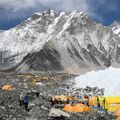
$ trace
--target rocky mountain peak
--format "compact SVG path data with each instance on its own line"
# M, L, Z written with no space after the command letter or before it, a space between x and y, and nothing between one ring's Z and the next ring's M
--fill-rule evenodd
M51 10L47 10L47 11L42 12L44 13L38 12L39 13L34 13L31 18L32 20L39 19L41 17L46 17L44 16L49 17L47 16L51 17L49 16L54 17L55 17L59 14L55 11Z
M33 14L33 16L29 18L19 25L9 30L5 31L0 34L0 64L10 68L14 66L19 65L19 69L22 70L30 69L40 71L48 71L46 70L53 71L62 71L70 73L74 73L78 74L82 72L95 69L99 69L113 65L119 65L120 61L119 49L120 43L120 37L118 36L118 32L115 32L115 28L108 27L96 22L92 20L82 12L78 11L73 11L68 13L64 12L59 13L52 10L49 10L42 13L37 13ZM115 26L118 27L120 26Z
M120 22L119 21L115 21L109 26L112 27L120 25Z
M113 32L119 36L120 36L120 22L118 21L114 21L110 26L110 27L113 31Z

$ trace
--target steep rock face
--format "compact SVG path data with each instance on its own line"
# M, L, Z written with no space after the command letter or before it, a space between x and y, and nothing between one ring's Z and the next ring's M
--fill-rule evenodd
M0 49L0 64L4 65L4 67L0 67L6 69L15 65L20 64L19 69L23 69L23 66L27 67L30 69L37 71L62 71L77 74L85 72L92 69L99 69L111 66L118 66L120 62L120 38L118 34L113 30L114 26L107 27L93 21L87 16L83 13L78 11L74 11L70 13L61 12L59 14L51 10L52 11L48 11L41 13L35 13L33 16L14 28L4 32L0 33L0 44L1 42Z
M25 58L25 64L28 64L30 68L35 70L38 71L51 71L49 70L56 71L60 71L62 70L61 61L60 63L61 59L59 52L52 46L51 45L50 43L46 43L43 48L43 49L37 52L30 54L28 54Z
M52 10L50 13L47 11L43 12L45 13L35 13L33 16L22 23L14 28L0 33L0 51L1 56L0 61L2 61L0 64L1 65L5 64L4 66L5 68L14 66L17 64L19 64L28 53L32 53L41 50L44 45L45 44L48 39L49 41L49 35L45 32L47 28L48 25L54 20L57 15ZM12 58L12 60L9 60L9 58ZM4 60L8 59L7 60L7 61Z

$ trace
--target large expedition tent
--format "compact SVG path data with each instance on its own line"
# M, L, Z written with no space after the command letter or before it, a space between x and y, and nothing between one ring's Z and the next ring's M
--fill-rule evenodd
M112 112L117 110L120 106L120 96L108 96L110 97L105 97L105 109L107 109L107 110Z

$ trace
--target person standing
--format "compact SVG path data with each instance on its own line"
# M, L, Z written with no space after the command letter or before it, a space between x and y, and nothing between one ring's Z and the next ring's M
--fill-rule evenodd
M25 111L26 111L30 110L28 108L29 101L29 98L26 94L24 97L24 103Z
M36 92L36 97L39 97L40 93L38 92Z
M19 105L21 108L24 104L23 95L21 93L19 100Z
M105 97L103 97L103 106L105 111L106 108L105 103L106 105Z

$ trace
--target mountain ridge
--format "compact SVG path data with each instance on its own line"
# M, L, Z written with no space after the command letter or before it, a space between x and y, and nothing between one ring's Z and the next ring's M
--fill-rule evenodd
M119 54L120 46L120 38L119 34L115 30L116 24L109 27L103 25L92 20L82 12L78 11L73 11L69 13L62 12L58 13L52 10L41 13L37 13L33 14L33 16L14 28L0 33L0 54L1 52L0 59L0 64L2 69L7 69L20 64L17 70L21 71L25 71L31 69L35 71L61 71L69 73L77 74L81 74L82 72L87 71L94 69L96 70L106 68L110 66L118 66L120 62L120 52Z

